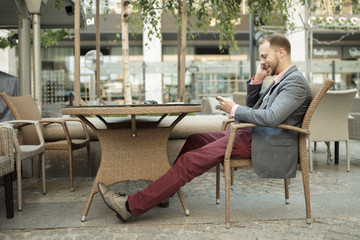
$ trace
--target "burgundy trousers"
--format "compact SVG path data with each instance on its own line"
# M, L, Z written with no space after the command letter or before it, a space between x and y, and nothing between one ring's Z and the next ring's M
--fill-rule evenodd
M130 210L133 216L138 216L146 212L156 206L161 202L175 193L184 185L189 182L194 178L209 170L224 160L226 148L230 134L230 131L222 131L218 132L194 134L188 137L182 149L179 154L175 163L165 174L142 190L128 196L128 202ZM251 128L238 130L232 154L233 157L240 158L247 158L251 157Z

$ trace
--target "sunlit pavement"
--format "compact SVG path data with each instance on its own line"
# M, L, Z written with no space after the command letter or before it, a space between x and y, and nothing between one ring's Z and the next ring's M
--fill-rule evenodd
M360 141L351 139L350 146L351 172L346 172L346 160L345 143L340 142L340 164L335 166L333 162L328 165L326 159L326 148L324 143L318 143L317 150L314 154L314 172L310 174L310 184L312 219L312 225L305 224L305 203L303 195L301 172L291 181L290 198L290 204L285 206L283 180L273 179L260 179L249 169L235 171L235 183L232 187L231 194L231 229L225 229L224 192L224 182L222 178L221 204L215 205L215 172L209 172L197 178L181 189L191 213L186 217L176 194L170 200L170 207L166 209L156 207L145 214L126 223L120 222L115 215L103 202L97 193L94 198L87 217L87 221L82 222L81 218L94 180L89 181L85 178L75 178L75 192L69 192L69 178L59 178L47 179L47 185L48 193L44 196L41 192L41 183L34 179L25 179L23 183L23 211L17 212L17 200L16 181L14 181L14 195L15 217L7 220L5 212L4 191L0 190L0 239L189 239L342 239L360 239ZM113 190L131 193L144 187L149 183L136 181L120 183L112 186Z

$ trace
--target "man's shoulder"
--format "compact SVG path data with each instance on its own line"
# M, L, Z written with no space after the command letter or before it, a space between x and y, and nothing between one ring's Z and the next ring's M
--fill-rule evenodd
M296 70L289 72L287 76L285 77L284 78L282 82L281 80L281 86L284 87L297 88L299 87L308 91L310 91L310 87L309 82L308 82L303 74L304 73L302 73L296 69Z
M307 82L305 77L302 72L301 73L295 65L293 65L288 71L286 76L284 77L285 79L302 80Z

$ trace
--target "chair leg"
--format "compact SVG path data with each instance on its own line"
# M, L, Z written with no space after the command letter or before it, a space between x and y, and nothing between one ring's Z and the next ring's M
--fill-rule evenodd
M70 191L72 192L74 191L74 187L73 172L73 153L72 149L69 149L69 166L70 182Z
M312 151L311 145L311 141L308 137L309 154L310 165L309 163L310 167L310 171L312 174L313 170L313 166ZM315 146L316 141L314 144Z
M87 148L87 159L88 163L87 161L88 167L88 180L91 180L91 169L90 154L90 143L89 146Z
M290 179L284 179L285 193L285 203L288 204L289 204L289 187Z
M18 211L22 211L22 182L21 165L21 160L17 158L16 161L17 177L17 183L18 199Z
M13 192L11 175L13 175L10 173L4 176L5 199L6 209L6 214L7 218L13 218L14 216L13 196Z
M311 224L311 212L310 193L309 178L308 165L304 166L301 164L302 177L303 181L304 194L305 198L306 214L306 222L307 224Z
M330 164L331 160L332 160L330 148L330 142L326 141L328 142L325 142L325 143L327 147L327 163Z
M350 162L349 147L349 140L347 140L345 141L346 145L346 149L347 161L347 172L350 172Z
M39 154L38 163L38 174L37 179L38 177L38 182L40 182L42 168L41 163L42 165L40 156Z
M224 160L225 181L225 226L226 228L230 228L230 160Z
M234 185L234 168L230 168L231 170L231 180L230 184L233 185Z
M40 161L41 161L42 177L42 182L43 194L46 194L46 182L45 167L45 154L43 153L39 155Z
M220 165L219 163L216 167L216 204L220 204Z

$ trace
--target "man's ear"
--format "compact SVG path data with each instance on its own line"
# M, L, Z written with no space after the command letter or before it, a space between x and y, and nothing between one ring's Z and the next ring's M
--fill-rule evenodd
M286 50L283 48L279 48L278 53L279 51L280 56L283 57L286 55Z

